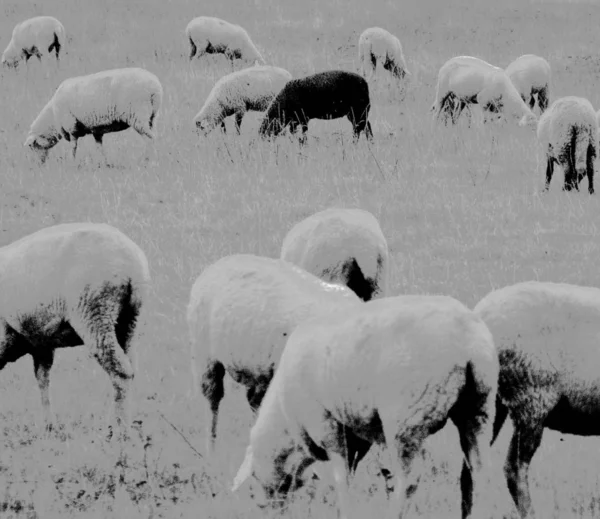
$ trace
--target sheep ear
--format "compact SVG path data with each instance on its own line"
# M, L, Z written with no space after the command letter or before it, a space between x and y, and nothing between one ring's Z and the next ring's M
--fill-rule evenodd
M231 489L232 492L236 492L245 481L252 475L253 469L253 454L252 447L248 445L246 452L245 458L242 463L234 479L232 488Z

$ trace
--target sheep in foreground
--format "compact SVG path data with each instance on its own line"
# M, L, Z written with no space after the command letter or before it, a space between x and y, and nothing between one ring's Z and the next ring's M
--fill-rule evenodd
M89 75L70 78L63 81L54 94L31 125L28 136L24 144L37 152L42 164L46 160L49 150L63 138L72 143L72 156L76 155L78 139L89 134L93 136L99 150L106 160L102 143L104 134L122 131L131 127L140 135L148 139L146 150L147 155L155 135L156 117L162 104L163 90L160 82L155 75L141 68L124 68L104 71Z
M341 518L348 519L351 506L348 486L351 473L374 443L391 449L397 477L394 504L396 518L405 516L419 479L412 465L425 439L444 427L449 418L457 427L465 459L461 474L462 517L485 517L476 513L483 505L482 490L486 480L488 452L491 438L498 372L498 360L491 334L481 319L459 302L446 296L401 296L380 299L351 307L301 323L289 338L277 370L260 408L243 461L234 480L233 491L237 491L251 475L259 482L258 487L248 489L270 500L279 492L283 497L303 484L303 471L315 462L329 462L338 491Z
M289 81L270 104L262 121L259 132L261 136L278 136L287 126L293 134L299 125L302 129L302 142L305 142L305 137L310 119L324 119L329 120L347 116L353 126L354 142L358 140L360 133L364 131L368 139L372 141L373 135L368 116L370 108L370 100L368 84L364 78L355 73L343 71L326 71L302 78Z
M187 26L185 32L191 47L189 59L193 59L195 55L199 58L206 54L223 54L233 63L233 59L239 59L248 64L258 63L264 66L266 62L250 38L246 30L240 26L215 17L202 16L193 19Z
M358 57L361 68L362 75L368 80L372 78L376 70L377 64L379 61L385 70L389 71L396 79L402 80L406 77L410 77L404 57L401 44L398 38L384 29L377 27L367 28L360 36L358 44Z
M206 135L219 125L225 132L226 130L224 118L234 114L237 133L239 134L243 118L247 111L253 111L264 112L272 100L292 77L287 70L272 66L253 66L224 76L217 81L210 93L203 106L194 119L195 126Z
M600 362L598 339L600 335L600 289L573 285L544 282L524 282L493 291L479 302L474 310L486 323L492 334L499 354L500 370L494 434L495 441L508 414L515 427L504 469L508 487L522 518L533 519L534 515L529 488L528 477L530 463L542 440L544 428L575 435L600 435L600 396L597 367Z
M289 231L284 240L281 251L281 259L295 264L327 282L346 285L365 301L387 295L389 272L389 255L387 242L376 218L370 212L358 209L331 208L316 213L298 223Z
M339 307L345 308L361 303L357 296L346 287L329 284L285 261L246 254L239 254L222 258L205 269L193 285L187 310L187 319L190 336L191 365L194 395L199 387L198 371L202 371L201 390L207 401L207 452L213 452L215 447L219 406L224 394L223 380L226 372L236 381L247 388L247 401L254 412L258 409L276 368L287 337L301 321Z
M475 57L465 56L459 56L449 60L440 68L436 90L436 98L431 110L439 121L442 117L446 124L449 116L452 123L456 124L460 115L465 108L469 106L469 118L471 105L476 104L480 105L484 112L484 121L498 118L502 115L510 119L519 120L519 126L526 126L535 127L538 119L525 103L505 72L501 69Z
M598 137L598 117L588 99L572 96L556 99L540 118L537 131L538 139L547 159L545 191L549 189L555 164L560 165L564 171L564 190L569 191L573 189L579 190L579 183L587 174L589 194L593 194L594 160L597 155Z
M2 337L0 341L0 369L27 354L32 355L35 374L40 390L46 430L52 430L53 414L50 400L49 377L56 348L85 345L110 378L114 389L115 416L120 440L127 438L127 426L130 421L129 399L134 372L133 343L137 320L142 306L146 301L150 278L147 260L139 246L117 229L105 224L83 223L68 223L45 228L0 248L0 312Z
M539 110L541 114L548 108L551 71L549 63L543 58L532 54L528 54L519 57L510 64L505 70L506 73L524 101L529 104L529 106L533 111L536 101L536 96Z
M66 33L64 27L60 21L53 17L49 16L38 16L26 20L16 25L13 30L11 40L2 55L1 64L15 68L23 58L27 63L30 57L35 56L41 61L43 55L50 55L54 50L57 62L59 58L60 51L66 40Z

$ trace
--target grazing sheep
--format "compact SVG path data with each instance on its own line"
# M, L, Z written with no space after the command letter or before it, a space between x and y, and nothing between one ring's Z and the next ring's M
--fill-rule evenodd
M547 162L545 190L548 190L552 178L555 163L560 165L564 171L564 185L563 190L569 191L573 189L579 190L579 183L587 174L589 194L593 194L594 160L597 154L598 138L598 117L588 99L572 96L556 99L540 118L537 131L538 139L546 155Z
M345 209L331 208L314 214L298 223L289 231L284 240L281 251L281 259L295 264L322 279L328 282L346 285L365 301L387 295L389 271L389 256L387 242L376 218L370 212L358 209Z
M372 140L373 136L368 116L370 108L370 100L368 84L364 78L355 73L343 71L326 71L302 78L289 81L269 105L259 131L261 136L278 136L288 125L293 134L300 125L302 129L302 142L305 142L305 137L310 119L324 119L329 120L347 116L353 126L355 143L363 130L368 139Z
M369 81L375 72L378 61L382 64L383 68L391 73L396 79L401 80L410 76L406 66L401 44L398 38L384 29L378 27L374 27L365 30L359 37L358 48L358 57L361 67L362 75Z
M536 101L536 96L539 110L541 114L548 108L551 71L549 63L543 58L532 54L526 54L513 61L505 70L506 73L524 101L529 104L529 106L533 111Z
M85 345L110 378L114 389L115 415L120 439L128 438L126 426L130 423L129 409L130 391L134 372L133 341L137 318L146 299L150 280L147 260L142 250L130 239L117 229L105 224L83 223L68 223L45 228L0 248L0 313L2 337L0 341L0 369L27 354L33 357L35 375L40 389L45 425L48 430L52 430L53 414L50 400L49 377L56 348Z
M438 121L442 113L445 124L449 115L452 123L456 124L460 115L465 107L469 106L469 118L470 116L470 105L479 104L484 112L484 121L498 118L502 115L519 120L519 126L527 126L534 127L537 123L537 118L521 98L517 90L503 70L475 57L465 56L459 56L448 60L439 70L435 101L431 109Z
M224 76L217 81L210 93L203 106L194 119L195 126L206 135L219 125L226 132L224 119L231 115L235 116L236 129L239 135L242 121L246 111L265 111L272 100L292 77L287 70L272 66L253 66Z
M64 44L66 39L66 33L64 27L60 21L53 17L49 16L38 16L26 20L18 24L14 27L11 40L2 55L1 61L3 66L16 67L23 58L27 62L29 58L35 55L41 63L43 54L54 52L58 62L61 48Z
M207 452L213 452L215 447L219 406L224 394L223 378L227 372L235 381L247 387L247 399L253 411L257 410L269 384L288 336L301 321L340 306L349 307L360 302L357 296L346 287L329 284L285 261L246 254L240 254L225 257L206 268L193 285L187 310L192 363L193 391L195 395L198 387L198 367L202 372L201 390L208 402L207 415Z
M199 58L206 54L224 54L232 63L235 58L250 64L257 62L263 66L266 62L250 38L246 30L240 26L215 17L202 16L193 19L187 26L185 32L191 47L189 59L191 60L195 55Z
M494 434L495 441L507 416L510 415L514 430L504 468L508 487L522 518L534 519L528 480L529 465L542 440L544 428L575 435L600 435L600 396L597 367L600 362L598 339L600 335L600 289L547 282L524 282L493 291L479 302L474 310L486 323L492 333L499 354L500 370Z
M78 139L86 135L92 134L99 150L106 159L102 145L103 134L117 132L131 127L142 136L148 138L149 147L155 136L155 128L156 117L161 106L163 94L161 83L155 75L141 68L124 68L104 71L89 75L70 78L63 81L30 127L29 134L24 144L37 152L42 163L46 160L49 150L63 138L72 143L72 156L76 155Z
M492 427L498 372L498 360L491 334L481 319L459 302L446 296L400 296L371 301L304 322L291 335L281 357L280 364L259 410L244 460L235 478L232 490L236 492L251 475L261 484L257 490L272 500L278 492L283 497L303 484L302 472L315 461L329 462L338 491L341 517L347 519L350 508L348 489L350 475L374 443L391 449L398 479L395 490L395 519L404 517L419 481L418 470L411 469L425 439L444 427L449 418L457 426L465 459L461 475L462 517L485 517L472 513L474 497L477 511L481 506Z

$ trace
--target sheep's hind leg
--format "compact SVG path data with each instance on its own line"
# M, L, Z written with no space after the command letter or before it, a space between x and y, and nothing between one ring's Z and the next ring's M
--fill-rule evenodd
M93 133L94 141L95 139L96 146L103 159L104 163L108 166L108 161L103 145L103 134L99 133Z
M548 191L550 186L551 180L553 175L554 167L554 159L548 155L547 159L546 178L546 179L544 191Z
M36 350L32 355L34 364L34 372L40 390L45 432L50 433L53 429L53 413L50 398L50 383L49 376L54 360L54 348Z
M594 146L590 145L588 147L586 162L587 161L586 169L587 169L588 186L588 190L589 194L594 194L594 187L593 183L594 177L594 161L596 154Z
M241 132L241 126L244 115L244 112L237 112L235 116L235 124L238 136Z
M219 409L220 403L224 396L224 385L225 367L220 361L210 360L209 361L202 377L201 388L202 392L208 403L207 410L207 423L211 423L207 431L207 438L206 453L214 454L217 431Z

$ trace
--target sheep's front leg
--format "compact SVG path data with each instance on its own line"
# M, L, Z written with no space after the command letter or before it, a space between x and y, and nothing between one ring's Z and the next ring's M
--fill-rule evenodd
M41 394L41 399L43 414L45 429L46 433L52 432L53 426L53 413L50 399L49 380L49 375L54 359L54 348L48 348L48 349L37 351L33 354L34 370L35 375Z
M548 156L547 159L546 179L545 188L544 190L548 192L549 188L553 174L554 166L554 161L552 157Z
M77 148L78 144L78 138L74 136L71 135L72 143L72 156L74 160L76 157Z
M587 163L586 165L588 182L588 190L589 194L594 194L594 187L593 183L594 177L594 161L595 155L593 147L589 145L586 159Z
M221 400L224 398L224 386L225 366L219 361L213 360L209 360L202 376L201 389L203 394L207 401L207 422L208 426L206 442L206 452L212 454L215 449L219 409Z
M94 133L93 135L96 145L97 148L103 159L106 165L107 163L108 165L108 161L103 144L103 134L99 133Z
M235 116L235 124L238 136L241 132L241 126L244 115L244 112L237 112Z
M349 490L350 480L350 473L347 468L347 462L345 458L338 453L332 452L330 455L330 462L338 498L338 519L351 519L351 512L352 508Z

